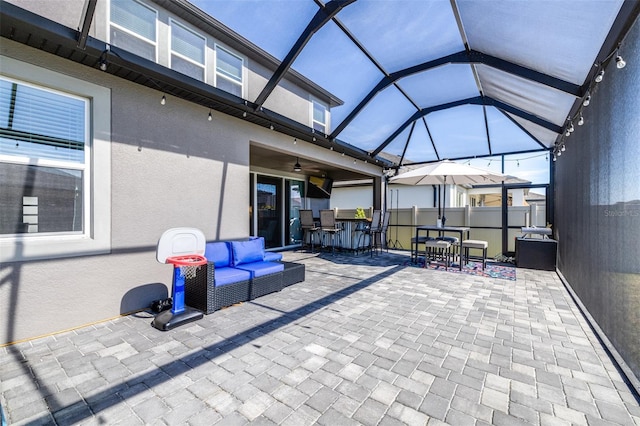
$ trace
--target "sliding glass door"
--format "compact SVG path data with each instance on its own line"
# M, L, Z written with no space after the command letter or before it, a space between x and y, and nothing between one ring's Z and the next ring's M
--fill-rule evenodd
M281 247L282 223L281 217L282 215L282 207L281 209L282 199L281 195L282 189L282 179L280 178L258 175L257 180L256 194L257 198L257 235L265 238L265 248Z
M302 231L300 223L300 217L299 210L304 208L304 182L300 181L288 180L286 182L286 188L288 195L287 200L288 224L289 222L288 232L286 236L287 245L293 245L300 244L302 240Z
M276 248L300 244L302 236L299 219L299 210L305 206L304 194L305 182L298 180L292 180L274 176L255 175L255 182L252 178L250 210L251 214L251 235L264 236L266 248Z

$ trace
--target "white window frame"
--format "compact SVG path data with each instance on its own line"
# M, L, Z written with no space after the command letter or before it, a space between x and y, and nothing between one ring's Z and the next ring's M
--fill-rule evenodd
M214 48L215 52L214 69L214 73L215 77L214 86L218 88L218 78L221 78L234 84L238 84L236 80L230 78L223 74L218 72L218 51L222 50L231 55L237 58L241 61L241 80L239 83L241 90L241 95L240 97L244 99L246 90L245 84L246 80L246 61L244 57L223 45L215 43Z
M168 38L169 54L169 68L173 69L172 66L173 55L177 55L181 59L196 65L203 69L203 82L207 82L207 69L206 65L207 47L207 38L199 33L190 28L181 22L170 17ZM182 29L191 33L202 40L203 44L203 63L198 62L173 50L172 37L174 25L181 27Z
M330 133L329 130L330 112L329 108L327 104L318 100L319 99L311 98L310 101L310 118L311 128L315 130L315 131L319 131L326 134ZM324 109L325 113L325 123L320 122L315 120L314 113L315 105L319 105ZM316 129L314 124L318 124L324 128L322 129Z
M42 91L50 92L60 96L76 99L84 103L84 113L85 129L83 137L85 143L83 152L84 158L82 162L77 162L46 158L35 158L25 155L4 155L0 154L0 162L29 166L45 167L79 171L83 174L83 186L82 190L83 196L82 205L83 217L83 232L78 231L58 232L51 235L82 235L86 237L88 233L88 226L91 215L91 208L84 194L90 194L90 181L86 178L91 176L90 122L89 124L91 111L89 99L46 87L34 84L28 82L2 75L2 79L19 85L25 87L30 87ZM36 238L48 234L44 233L29 234Z
M0 236L0 262L13 262L109 253L111 248L111 94L109 89L78 79L8 57L0 56L2 64L2 75L6 78L46 90L48 89L68 95L87 99L87 141L85 148L87 159L84 166L83 182L85 186L83 195L85 220L82 232L21 234ZM54 160L38 160L34 165L71 167L71 163ZM24 159L3 157L2 162L9 161L25 164ZM75 169L80 166L75 162Z
M155 54L154 62L158 62L158 37L159 31L158 10L150 6L144 2L137 0L129 0L137 3L150 10L154 12L155 16L154 20L156 29L155 30L156 40L152 40L145 37L129 29L111 21L111 1L109 1L109 5L106 16L107 22L107 32L109 43L111 43L111 25L125 32L134 37L149 43L154 46L154 50Z

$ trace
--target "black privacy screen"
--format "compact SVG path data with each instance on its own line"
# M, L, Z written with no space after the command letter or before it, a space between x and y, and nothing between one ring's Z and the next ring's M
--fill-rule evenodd
M558 267L585 306L639 380L640 378L640 102L638 98L640 91L640 26L637 22L618 51L628 63L625 68L617 69L613 60L607 69L604 80L592 91L591 104L583 110L585 125L576 127L574 134L567 139L566 150L556 163L555 224L559 246Z

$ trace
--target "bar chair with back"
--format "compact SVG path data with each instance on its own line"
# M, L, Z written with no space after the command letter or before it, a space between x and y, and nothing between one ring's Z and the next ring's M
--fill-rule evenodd
M374 210L372 216L372 220L362 232L359 237L357 246L356 251L359 251L360 249L371 248L372 244L372 240L376 231L380 229L381 215L381 210ZM368 241L365 239L368 238ZM364 239L364 242L361 241Z
M324 237L328 235L331 239L332 254L336 253L335 252L335 243L336 237L341 240L341 233L342 229L336 221L335 216L334 210L327 209L323 210L320 210L320 227L323 234L323 246L327 247L325 243Z
M377 250L379 248L381 253L384 246L387 246L387 253L388 251L388 246L386 242L386 234L388 229L391 213L388 209L384 214L381 223L379 227L374 233L372 241L372 246L371 255L373 255L373 250Z
M311 247L311 252L314 253L314 235L318 234L320 230L313 218L313 210L299 210L300 216L301 229L303 230L303 236L302 240L301 247L304 247L308 237L310 241Z

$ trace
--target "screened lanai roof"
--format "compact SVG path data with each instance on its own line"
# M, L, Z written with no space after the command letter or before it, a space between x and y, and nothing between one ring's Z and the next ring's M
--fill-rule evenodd
M250 89L255 98L244 99L121 49L111 49L106 72L265 127L276 124L279 131L329 149L335 148L358 160L374 160L384 167L449 159L461 159L559 149L583 116L588 121L587 100L597 95L598 74L606 70L605 78L615 77L618 55L624 56L624 36L640 15L640 0L191 0L153 0L175 15L205 29L224 43L247 46L248 55L262 62L265 80L264 87ZM109 45L91 36L89 30L97 0L85 0L79 29L71 29L2 0L0 36L98 69ZM315 133L308 123L299 123L268 108L275 89L286 78L332 100L329 133Z
M573 124L577 124L585 100L594 90L596 75L624 51L619 41L638 15L638 2L615 0L450 0L351 0L322 2L318 0L230 1L188 0L194 5L278 59L281 64L256 99L249 99L256 106L264 105L286 70L290 67L335 95L344 103L331 109L331 130L327 140L337 140L353 145L374 156L383 155L398 164L415 163L547 150L560 144Z

